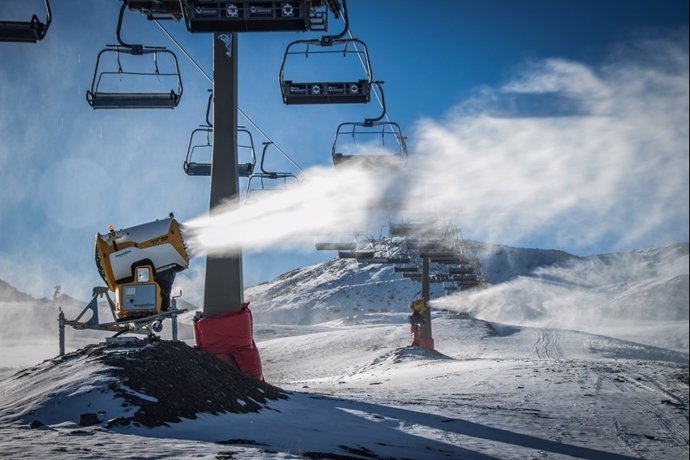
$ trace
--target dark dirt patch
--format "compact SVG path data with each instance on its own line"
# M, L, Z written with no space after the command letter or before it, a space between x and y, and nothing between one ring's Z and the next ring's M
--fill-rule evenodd
M183 418L194 419L200 413L248 413L268 409L268 402L288 398L288 393L281 389L250 377L205 351L191 347L181 342L161 341L139 341L125 346L100 344L89 350L89 354L112 368L108 372L118 379L109 388L126 403L139 408L132 417L110 420L108 427L136 423L149 427L165 425L179 421Z

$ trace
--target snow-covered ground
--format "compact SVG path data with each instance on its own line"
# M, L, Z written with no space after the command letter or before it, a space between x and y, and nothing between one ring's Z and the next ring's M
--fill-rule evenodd
M106 367L92 359L40 361L57 356L56 316L59 304L70 318L79 310L79 303L17 298L0 302L0 446L2 458L569 458L636 458L665 459L688 458L688 244L659 249L581 259L548 252L550 262L533 251L497 246L481 255L483 265L497 270L501 278L485 289L436 300L432 323L436 349L433 353L410 347L407 303L418 293L418 284L400 279L386 266L359 266L338 259L288 273L269 283L246 289L256 317L255 332L267 382L288 391L288 398L268 401L259 413L201 413L195 418L152 428L132 424L107 427L107 421L132 413L137 407L123 407ZM68 352L104 340L90 332L67 331ZM191 312L181 317L180 337L192 344ZM99 413L100 424L83 427L78 424L81 413ZM131 387L128 391L146 401L157 399ZM491 255L511 261L492 265ZM30 423L37 420L44 424L32 429ZM189 393L181 392L180 400L190 399Z

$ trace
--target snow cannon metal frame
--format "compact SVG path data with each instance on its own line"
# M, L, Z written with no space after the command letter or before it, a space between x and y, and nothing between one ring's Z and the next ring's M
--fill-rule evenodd
M188 268L189 258L179 225L171 212L167 218L117 231L111 226L107 234L96 233L95 260L99 273L108 286L94 286L91 300L74 320L67 319L61 308L58 316L60 355L65 354L65 325L78 330L88 329L115 332L114 338L125 333L148 334L149 338L157 338L154 333L161 332L164 319L172 319L172 340L177 341L177 316L186 310L176 308L176 296L171 295L172 284L176 273ZM100 322L98 298L106 299L113 321ZM115 302L108 294L115 291Z
M189 263L189 257L178 223L172 214L167 218L116 231L112 226L107 234L96 233L95 258L98 269L109 290L116 292L115 313L116 321L153 315L169 310L172 284L176 273L187 268Z

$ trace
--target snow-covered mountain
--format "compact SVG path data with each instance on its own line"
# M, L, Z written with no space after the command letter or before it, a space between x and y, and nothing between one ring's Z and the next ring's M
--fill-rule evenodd
M578 257L559 250L530 249L470 242L469 246L481 263L488 285L446 296L442 284L433 284L431 293L436 307L465 312L493 321L523 323L527 320L538 321L566 314L570 317L591 317L593 321L598 317L658 321L688 320L689 265L687 243L632 252ZM290 271L269 282L247 288L245 298L250 301L256 323L301 324L317 324L327 321L379 316L391 312L409 312L408 304L421 295L420 283L404 278L388 264L363 264L351 259L334 259L322 263Z
M314 324L335 319L347 318L364 313L384 313L392 311L407 311L411 301L421 295L421 286L419 282L408 279L395 272L393 265L377 263L361 263L354 259L341 259L336 257L328 261L288 272L271 281L247 288L245 298L249 300L257 322L265 322L287 324ZM579 258L562 251L518 248L469 241L466 246L479 260L484 270L487 281L491 284L501 283L521 275L529 275L539 268L559 264ZM442 283L432 283L431 296L435 298L445 295Z

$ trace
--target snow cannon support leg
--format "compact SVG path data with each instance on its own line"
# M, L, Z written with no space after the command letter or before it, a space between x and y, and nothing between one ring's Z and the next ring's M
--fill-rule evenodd
M206 350L222 360L234 366L244 373L259 380L263 380L262 368L259 352L253 339L253 325L251 312L248 307L249 303L245 303L240 311L227 313L212 317L208 317L198 314L194 321L195 340L197 348Z

